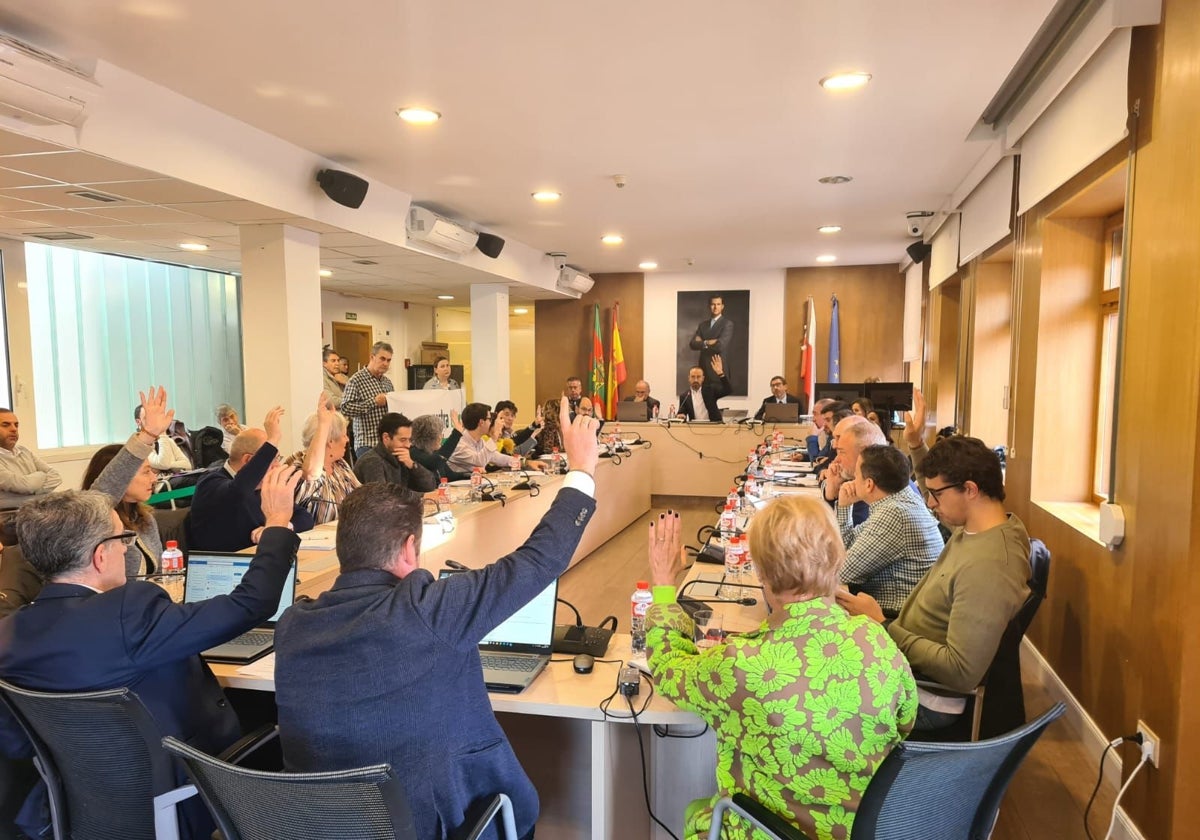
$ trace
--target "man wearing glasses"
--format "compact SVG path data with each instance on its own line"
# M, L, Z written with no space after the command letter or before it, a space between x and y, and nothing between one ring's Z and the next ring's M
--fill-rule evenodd
M910 663L913 670L956 691L969 692L979 685L990 665L1007 626L1029 595L1028 581L1031 575L1029 537L1021 520L1004 509L1003 475L998 456L979 439L959 436L938 441L916 467L925 481L926 504L936 517L954 532L936 562L908 597L897 619L888 625L888 631ZM921 689L916 729L939 729L954 723L965 707L965 699L939 696ZM883 623L884 615L875 599L865 593L853 594L838 592L838 602L852 614L863 614Z
M64 491L33 500L23 507L15 524L26 559L47 582L34 602L0 621L0 678L23 688L54 692L88 691L127 687L139 696L165 735L173 735L214 756L241 736L238 719L200 653L255 628L275 612L300 541L288 527L299 471L273 466L262 483L261 504L266 526L253 560L241 583L231 594L189 604L174 604L164 589L144 580L126 580L125 548L137 535L123 528L108 495L94 491ZM18 726L0 705L0 749L14 759L28 756L32 750ZM200 828L209 822L201 803L181 810L185 825ZM207 836L211 830L191 833L192 837Z

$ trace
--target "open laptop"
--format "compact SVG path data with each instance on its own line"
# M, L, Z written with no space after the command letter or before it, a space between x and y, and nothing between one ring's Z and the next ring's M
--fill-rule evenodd
M519 693L537 677L549 662L552 651L558 581L555 580L517 612L482 639L479 645L484 681L488 691L503 693ZM463 570L443 569L439 575L441 579Z
M644 401L640 402L634 401L622 401L617 403L616 420L620 422L647 422L649 418L649 403Z
M764 406L764 415L763 419L767 422L798 423L799 419L799 404L795 403L769 403Z
M191 603L222 595L231 594L241 581L253 559L252 555L194 551L189 554L185 582L185 603ZM297 582L297 565L293 562L274 615L264 624L230 641L203 652L204 658L209 661L239 664L246 664L262 657L273 649L274 626L284 611L294 602Z

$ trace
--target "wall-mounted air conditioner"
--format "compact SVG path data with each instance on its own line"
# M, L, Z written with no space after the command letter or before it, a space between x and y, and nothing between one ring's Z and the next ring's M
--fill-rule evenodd
M431 245L458 254L466 253L476 246L478 234L459 225L427 209L412 205L409 214L407 228L408 237L413 240Z
M560 270L556 285L558 290L576 298L589 291L594 286L594 281L590 276L568 266Z
M85 121L89 104L99 95L100 88L92 78L68 62L7 35L0 34L0 115L38 126L64 124L78 127Z

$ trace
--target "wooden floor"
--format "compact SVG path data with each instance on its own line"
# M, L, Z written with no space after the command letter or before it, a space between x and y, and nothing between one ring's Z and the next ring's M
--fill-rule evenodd
M1062 718L1043 735L1018 772L1010 786L992 840L1087 840L1083 823L1083 811L1096 779L1099 756L1088 752ZM715 521L714 499L669 497L655 500L652 512L617 535L587 559L566 573L561 579L559 595L579 608L586 623L593 626L609 613L618 617L621 632L628 632L629 597L639 579L647 579L646 548L648 522L670 506L682 513L684 541L694 543L697 528ZM1090 827L1094 838L1104 837L1116 791L1115 779L1106 779L1091 813ZM1027 676L1025 682L1026 707L1031 717L1047 709L1053 702L1040 685Z

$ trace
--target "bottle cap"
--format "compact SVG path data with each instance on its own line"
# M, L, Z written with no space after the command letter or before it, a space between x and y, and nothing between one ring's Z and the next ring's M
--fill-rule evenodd
M648 581L638 581L636 587L639 590L648 590L650 587Z
M174 550L178 548L178 543L174 540L168 540L165 545L168 550Z

